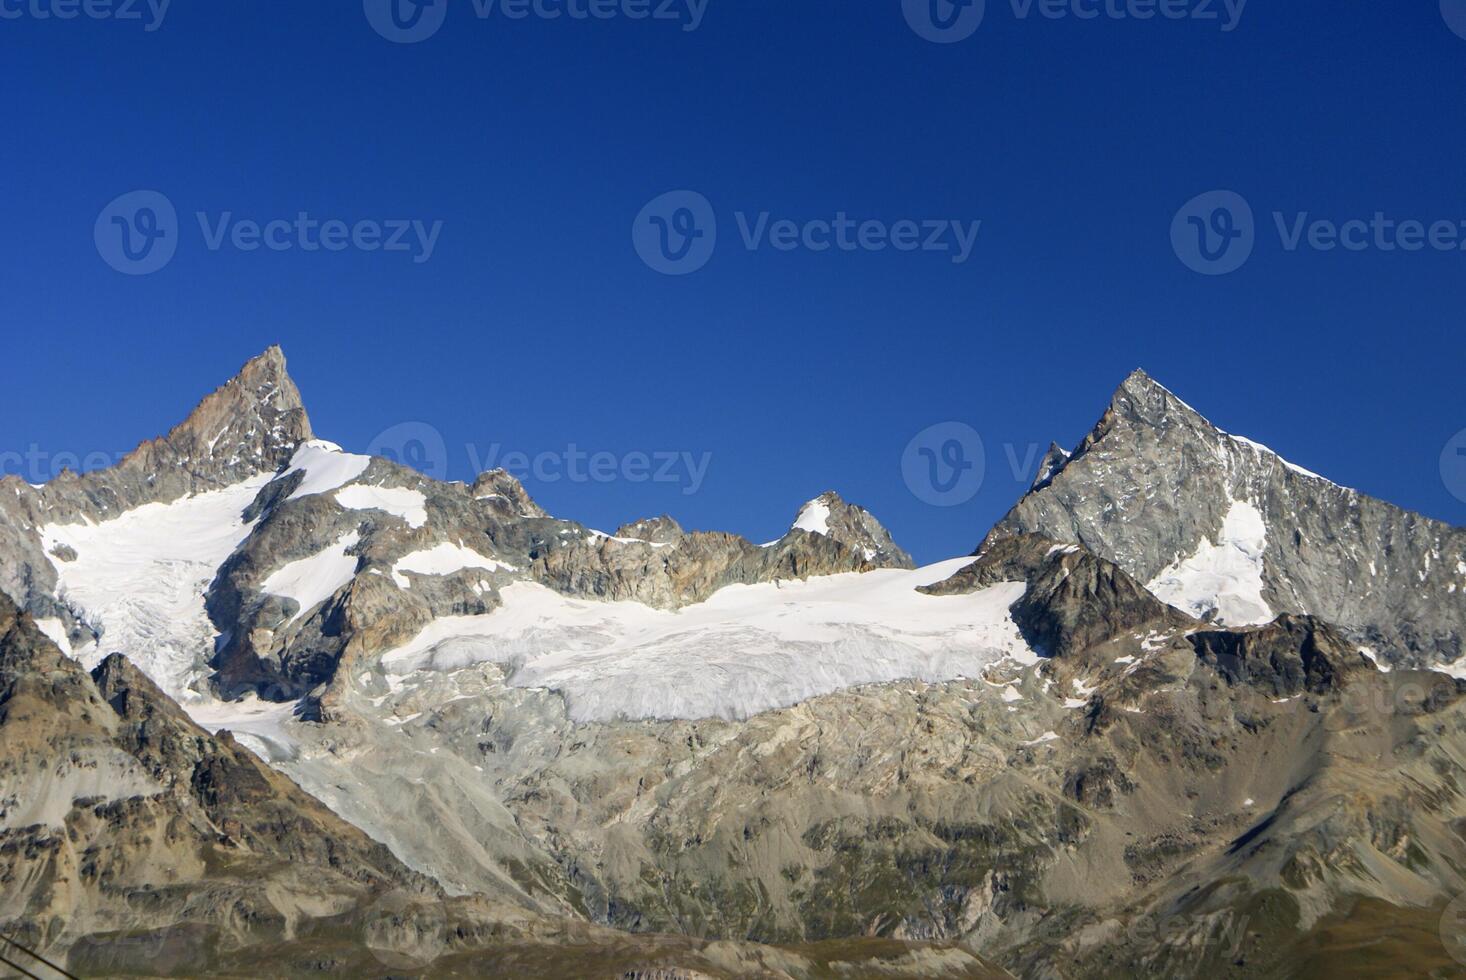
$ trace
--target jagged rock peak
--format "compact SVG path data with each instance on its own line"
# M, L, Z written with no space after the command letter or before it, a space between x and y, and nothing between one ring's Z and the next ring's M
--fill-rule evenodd
M286 359L280 347L274 345L245 364L236 376L203 399L186 420L169 432L164 441L183 458L198 464L214 461L223 465L258 460L265 469L275 469L287 462L298 446L314 437L298 388L288 374Z
M164 436L144 442L114 466L82 474L66 471L40 489L30 508L29 522L68 523L107 519L132 508L233 486L265 473L273 473L288 463L299 445L313 438L311 427L296 386L287 374L284 354L274 346L247 363L234 378L204 398L183 421Z
M1050 482L1053 478L1067 463L1071 457L1070 453L1052 441L1050 446L1042 459L1036 476L1031 486L1035 491Z
M617 529L615 537L639 540L655 544L670 544L685 536L685 531L677 521L668 515L656 517L626 524Z
M491 506L506 518L549 518L548 514L533 500L519 480L502 468L481 473L471 488L474 498Z
M834 490L826 492L802 505L788 533L803 532L822 535L853 549L863 552L866 560L885 567L914 568L911 557L895 543L891 535L877 519L862 507L846 502Z
M1080 544L1116 565L1175 607L1233 628L1268 622L1281 613L1312 615L1340 626L1352 642L1368 645L1390 662L1411 665L1454 661L1462 654L1466 628L1466 607L1457 598L1466 588L1466 532L1347 489L1292 464L1260 444L1222 430L1143 371L1135 371L1119 386L1100 420L1070 458L1027 493L979 546L979 553L1011 534L1039 534L1059 542Z

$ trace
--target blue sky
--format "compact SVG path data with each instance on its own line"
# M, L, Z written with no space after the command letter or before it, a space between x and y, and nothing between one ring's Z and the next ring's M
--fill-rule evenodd
M719 0L666 7L681 19L635 18L636 0L601 0L606 18L479 16L470 0L453 0L435 33L418 43L393 43L375 30L362 3L177 2L157 24L103 17L54 18L57 0L0 0L4 239L0 278L8 367L0 449L74 455L120 451L164 430L255 352L283 344L320 434L359 451L402 422L440 432L453 478L514 452L560 460L529 488L552 512L604 528L665 511L690 526L777 537L801 502L830 487L873 510L921 560L966 553L1022 491L1033 446L1077 443L1128 371L1140 365L1214 420L1336 480L1458 525L1466 518L1466 478L1442 478L1442 452L1465 425L1466 278L1460 169L1466 132L1466 11L1457 4L1258 3L1204 17L1136 19L1123 0L1041 9L1018 0L991 0L967 39L933 44L911 26L901 0ZM968 425L984 442L983 480L940 507L909 486L902 456L917 433L947 421ZM146 275L109 266L110 202L139 189L160 192L177 213L171 260ZM693 191L660 217L675 235L683 201L705 201L718 226L700 269L667 276L637 252L658 242L643 208L669 191ZM1202 231L1223 245L1238 227L1207 192L1234 191L1253 212L1252 251L1234 272L1194 272ZM573 453L608 454L607 479L565 479ZM699 480L681 465L652 480L662 457L706 462ZM253 247L249 222L273 222L276 247ZM325 222L341 222L342 250L317 247ZM855 224L849 250L832 243L840 217ZM1358 248L1334 247L1325 220ZM943 247L895 249L892 237Z

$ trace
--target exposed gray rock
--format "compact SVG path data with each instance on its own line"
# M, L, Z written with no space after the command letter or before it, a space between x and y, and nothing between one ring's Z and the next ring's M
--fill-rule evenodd
M1313 615L1344 628L1355 641L1369 644L1391 662L1415 664L1457 660L1466 631L1466 531L1403 510L1295 468L1264 448L1223 432L1142 372L1136 372L1122 384L1100 422L1068 459L1024 497L987 537L983 549L1015 533L1031 533L1078 544L1117 564L1141 583L1148 583L1179 559L1194 555L1204 541L1217 542L1232 503L1247 502L1259 510L1268 530L1262 570L1263 596L1274 612Z
M919 590L932 595L968 594L1003 582L1020 581L1028 583L1028 591L1012 606L1013 617L1029 644L1043 656L1074 657L1119 638L1141 639L1149 635L1202 626L1199 622L1158 600L1117 566L1096 556L1079 546L1059 544L1042 536L1021 534L997 540L980 558L945 581Z

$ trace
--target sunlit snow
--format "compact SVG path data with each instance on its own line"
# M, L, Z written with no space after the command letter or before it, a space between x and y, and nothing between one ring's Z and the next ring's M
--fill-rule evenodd
M355 510L380 510L402 518L412 529L420 528L427 523L426 499L423 493L414 489L368 486L359 484L342 488L336 494L337 501L345 508Z
M359 542L359 535L352 531L331 546L312 556L289 563L273 573L262 583L261 590L268 594L289 598L298 602L300 607L291 622L295 621L352 581L359 564L359 558L346 553Z
M672 613L633 602L596 602L569 598L537 584L519 582L502 590L503 607L486 616L439 618L409 643L382 658L387 671L402 676L420 669L450 671L487 661L510 665L512 685L562 691L575 721L604 721L619 718L741 718L858 685L913 679L936 682L980 675L984 667L1002 658L1035 659L1009 616L1009 608L1026 590L1022 583L1003 583L973 595L936 597L915 592L916 587L945 579L975 559L964 557L916 571L888 570L830 576L803 581L726 587L705 602Z
M1180 560L1159 574L1147 587L1161 600L1198 618L1213 616L1217 623L1231 626L1252 625L1270 622L1275 616L1263 597L1263 560L1266 547L1266 526L1261 511L1246 501L1234 501L1225 517L1219 543L1203 539L1194 555Z
M172 697L181 701L198 697L187 688L207 672L207 661L213 657L215 632L204 609L204 596L220 565L251 532L240 516L271 477L266 473L233 487L171 502L144 505L103 523L49 525L41 529L43 544L60 578L59 592L103 637L74 653L89 669L111 652L122 652ZM76 561L64 561L50 554L57 545L67 545L77 553Z
M405 589L411 584L405 573L441 576L468 569L482 569L488 571L516 571L513 566L491 559L463 546L449 543L442 543L432 548L412 553L396 562L392 570L392 577L398 586Z

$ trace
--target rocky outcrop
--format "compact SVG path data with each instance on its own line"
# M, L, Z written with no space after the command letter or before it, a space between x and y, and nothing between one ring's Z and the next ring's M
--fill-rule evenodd
M0 929L34 948L68 948L89 935L142 931L188 922L195 925L186 959L197 959L206 943L260 941L289 934L310 908L344 910L390 889L405 889L420 896L437 894L432 883L401 866L384 847L367 838L229 738L209 736L121 657L110 658L91 676L59 652L7 598L0 597L0 848Z
M537 580L568 594L616 600L635 600L657 608L673 609L701 601L728 585L757 583L886 568L912 568L911 560L871 514L830 492L805 505L791 530L778 540L759 547L737 535L713 532L685 532L672 518L664 517L623 526L613 537L575 528L574 532L545 539L543 547L532 550L532 573Z
M873 567L914 568L911 557L895 543L888 531L864 508L846 502L835 491L827 491L804 505L799 512L786 538L802 535L816 535L830 539L862 555Z
M1060 544L1042 536L1021 534L997 540L973 562L946 580L920 590L931 595L966 595L1002 582L1021 581L1028 584L1027 592L1012 607L1012 616L1030 645L1043 656L1074 658L1115 639L1137 640L1156 633L1169 633L1201 624L1162 602L1114 564L1097 557L1081 546Z
M1313 618L1285 615L1265 627L1242 631L1206 631L1192 634L1191 642L1199 657L1230 683L1261 686L1277 697L1292 697L1304 692L1319 694L1338 689L1349 674L1374 669L1374 665L1332 627Z
M1223 432L1143 372L1135 372L1120 387L1099 423L1068 459L1056 464L990 533L980 551L1013 534L1030 533L1082 545L1146 585L1189 556L1220 547L1229 512L1239 504L1255 509L1266 533L1260 558L1261 597L1274 613L1313 615L1343 628L1353 640L1370 645L1389 661L1417 665L1458 659L1466 632L1466 530L1410 513L1294 467L1260 445Z

